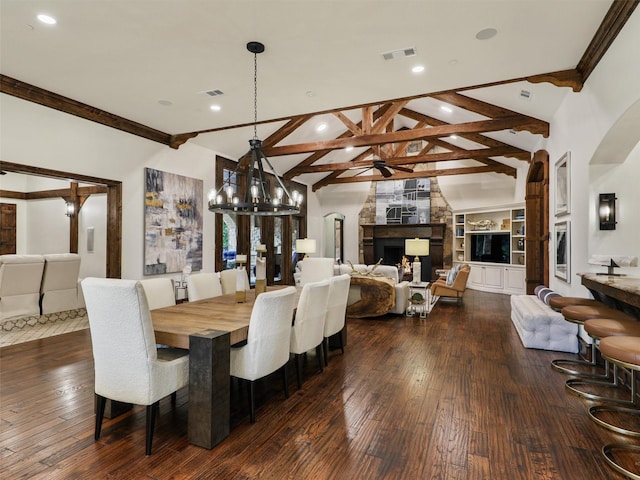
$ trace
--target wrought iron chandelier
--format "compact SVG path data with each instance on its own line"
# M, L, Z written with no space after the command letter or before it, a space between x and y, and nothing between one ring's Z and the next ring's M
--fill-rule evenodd
M241 215L278 216L296 214L300 212L300 205L302 201L302 195L295 190L290 193L262 150L262 143L257 136L257 54L264 52L265 48L261 42L249 42L246 49L254 55L254 137L249 140L250 148L249 152L242 157L232 174L228 176L217 190L210 193L208 203L208 209L215 213L225 213ZM232 178L237 178L238 171L247 168L247 179L244 193L236 192L231 182ZM269 183L264 170L263 160L273 173L278 185L275 189L275 196L271 196Z

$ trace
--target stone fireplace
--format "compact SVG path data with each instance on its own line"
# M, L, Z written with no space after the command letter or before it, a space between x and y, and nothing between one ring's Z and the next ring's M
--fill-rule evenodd
M443 269L443 244L446 224L406 224L384 225L362 225L363 231L363 257L365 264L374 264L381 258L384 265L394 265L400 263L404 252L406 239L419 238L430 240L430 252L429 256L421 258L422 268L422 281L430 281L436 278L435 269ZM413 257L408 259L413 262Z

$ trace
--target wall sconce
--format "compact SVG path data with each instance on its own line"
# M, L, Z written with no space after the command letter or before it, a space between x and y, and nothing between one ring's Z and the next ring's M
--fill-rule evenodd
M616 211L615 202L616 198L614 193L608 193L606 194L599 194L599 204L598 208L599 226L599 230L615 230L616 220L615 221Z
M408 255L416 255L412 265L413 275L413 283L417 284L421 282L421 264L419 256L428 256L430 251L430 246L429 239L420 239L417 238L413 239L405 239L405 253Z
M65 215L70 218L75 216L75 204L72 202L66 202L66 208Z
M307 258L309 253L316 253L316 239L309 239L305 238L303 239L296 239L296 252L299 253L304 254L304 258Z

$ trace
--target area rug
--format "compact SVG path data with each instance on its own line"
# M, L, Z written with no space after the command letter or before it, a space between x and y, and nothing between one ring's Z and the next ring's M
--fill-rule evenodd
M87 314L73 318L68 318L42 324L37 322L35 325L26 325L21 328L14 328L8 331L0 330L0 347L8 346L48 337L85 329L89 327Z

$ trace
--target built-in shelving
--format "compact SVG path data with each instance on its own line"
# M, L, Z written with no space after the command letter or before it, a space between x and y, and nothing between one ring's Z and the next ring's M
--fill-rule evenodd
M481 290L504 293L525 293L525 265L526 261L525 246L525 211L524 204L517 204L494 209L479 209L454 212L453 234L453 263L467 263L472 266L468 287ZM484 241L491 236L492 242L496 241L495 233L501 241L499 250L493 249L492 253L482 257L477 253L480 237L485 237ZM472 249L472 245L476 245L476 253Z

